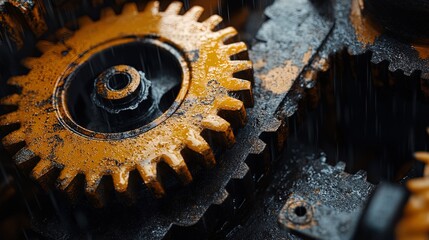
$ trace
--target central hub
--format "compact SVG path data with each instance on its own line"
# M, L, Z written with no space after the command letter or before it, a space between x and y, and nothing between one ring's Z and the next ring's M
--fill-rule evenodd
M88 51L68 70L63 80L64 88L59 88L57 95L60 103L64 103L64 107L58 108L62 117L68 126L85 136L106 139L126 138L152 129L165 120L175 112L186 95L189 84L189 68L181 53L167 43L156 39L146 38L128 38L113 40Z
M94 90L92 94L92 99L97 106L100 107L113 114L117 114L122 111L135 109L144 101L148 101L146 105L150 105L151 98L149 95L149 89L152 83L146 79L145 75L142 71L138 71L133 67L125 65L118 65L107 69L96 78L94 84Z

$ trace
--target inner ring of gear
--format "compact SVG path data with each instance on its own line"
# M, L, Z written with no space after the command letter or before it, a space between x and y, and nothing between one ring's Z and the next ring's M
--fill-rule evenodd
M175 112L183 101L188 91L190 82L190 75L188 62L182 54L166 40L160 39L155 39L149 35L149 36L121 38L109 40L96 46L91 49L87 50L74 61L65 72L63 76L59 79L55 87L55 92L53 100L54 107L57 112L60 121L71 130L84 136L103 140L120 139L136 136L149 130L155 127L164 121ZM175 57L181 67L182 77L180 90L175 100L168 110L151 122L132 130L120 132L108 133L99 132L84 128L79 124L74 121L67 106L67 91L70 86L71 82L70 78L78 68L96 54L114 47L136 42L150 43L167 51Z

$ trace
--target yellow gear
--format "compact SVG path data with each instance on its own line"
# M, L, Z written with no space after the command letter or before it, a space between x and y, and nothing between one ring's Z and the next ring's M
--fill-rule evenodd
M233 77L234 73L252 69L251 61L244 60L231 60L231 56L247 51L246 45L242 42L226 44L225 41L236 35L236 30L230 27L215 31L215 27L223 20L215 14L204 21L197 22L203 11L202 7L193 7L183 15L179 14L182 4L174 1L164 12L159 11L159 2L152 2L140 13L134 3L125 5L121 15L117 15L110 9L103 10L100 21L94 22L86 16L79 19L80 29L67 38L57 43L42 41L37 45L43 53L41 57L24 59L24 64L31 70L27 75L11 77L7 83L21 87L23 93L9 96L0 101L5 105L18 105L18 110L0 117L0 126L8 126L19 123L20 128L7 135L3 140L4 146L10 149L21 146L14 157L19 165L36 158L39 160L31 172L32 176L42 181L43 177L56 168L61 169L57 182L58 189L65 190L71 187L72 183L78 174L84 174L86 181L86 193L95 194L103 175L111 175L117 192L127 192L130 171L137 169L147 186L159 197L165 193L157 174L157 163L164 162L173 169L184 183L190 182L192 178L181 152L187 148L202 156L205 164L210 166L216 163L212 149L201 134L204 129L216 132L229 145L234 144L234 136L229 119L233 119L234 123L244 124L246 120L246 112L244 107L252 105L251 81ZM183 72L181 88L174 104L176 109L159 117L142 130L137 129L115 134L95 132L78 126L71 118L66 105L64 95L68 85L66 76L72 72L75 67L86 61L95 53L107 48L136 40L136 39L154 38L170 44L182 55L180 61Z

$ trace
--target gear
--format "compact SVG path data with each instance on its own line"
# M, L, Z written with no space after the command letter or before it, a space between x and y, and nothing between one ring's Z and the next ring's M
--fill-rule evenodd
M429 232L429 223L427 219L427 215L429 211L428 206L428 198L429 194L428 190L429 174L429 152L415 152L415 158L425 164L423 176L418 178L411 179L407 181L406 185L411 194L406 205L403 210L403 216L398 224L396 228L396 235L397 239L426 239Z
M1 28L0 37L0 46L3 45L11 47L13 46L19 49L23 47L25 39L25 31L28 30L38 37L42 35L47 29L47 25L44 18L45 16L45 8L41 1L4 0L0 2L0 30Z
M321 51L321 57L326 58L335 53L345 49L352 55L360 55L366 53L371 53L371 62L375 64L384 62L388 62L388 67L390 72L401 71L407 76L417 74L426 81L429 77L428 66L429 60L427 56L428 49L426 45L421 45L422 40L412 42L404 41L403 38L411 39L415 39L416 37L394 35L386 30L381 23L369 15L370 7L368 1L350 0L348 1L337 1L333 3L334 13L331 17L335 20L335 26ZM394 18L396 19L410 18L405 16L406 12L400 10L404 16ZM391 0L392 6L387 7L383 4L383 10L390 9L394 4ZM370 2L375 2L379 0L373 0ZM415 1L419 3L425 1ZM391 14L388 16L397 16Z
M22 88L22 93L4 98L1 103L5 105L18 105L18 110L0 117L0 126L10 126L18 123L21 127L3 138L3 145L11 150L18 150L15 156L17 164L25 165L32 160L38 161L32 171L32 176L42 182L55 169L62 169L56 182L59 189L67 191L73 189L74 181L79 174L85 174L87 194L98 197L97 190L104 175L111 175L117 192L126 192L129 185L129 172L137 168L146 185L159 197L163 195L165 191L158 177L157 165L162 162L168 164L185 184L190 182L192 177L181 151L186 148L196 154L208 167L216 163L212 148L201 133L208 132L216 140L229 146L235 142L232 127L242 126L246 120L245 107L252 106L251 82L234 77L237 72L251 70L253 64L246 60L230 60L231 56L247 51L246 45L241 42L228 44L224 42L237 34L236 30L230 27L213 32L222 19L215 15L202 22L197 22L204 9L200 7L193 7L183 15L179 15L182 3L172 2L164 12L159 12L159 2L150 2L143 12L138 12L135 3L125 5L121 15L115 15L111 9L105 9L99 21L93 22L87 17L79 18L80 30L56 43L39 42L38 47L44 53L40 58L26 58L23 64L32 70L26 75L13 77L7 82ZM121 99L107 99L107 103L122 105L129 104L137 90L146 87L151 89L152 97L144 97L127 110L133 116L145 116L134 119L120 111L109 113L106 119L93 119L102 108L93 108L90 88L95 86L101 97L112 96ZM177 97L170 102L170 106L161 106L165 99L156 95L160 90L155 87L162 81L156 73L160 71L170 74L167 79L180 79L176 93ZM106 91L124 94L102 94L100 87L104 84L94 84L94 79L99 79L91 73L97 73L115 86L106 86ZM112 74L105 72L110 66L121 70ZM79 115L84 106L92 110L84 116ZM144 72L153 85L150 85L138 71ZM161 91L170 93L176 86L170 86ZM145 58L138 65L135 55ZM153 53L158 53L160 58L150 57ZM113 58L113 63L104 63ZM156 60L166 61L158 64Z

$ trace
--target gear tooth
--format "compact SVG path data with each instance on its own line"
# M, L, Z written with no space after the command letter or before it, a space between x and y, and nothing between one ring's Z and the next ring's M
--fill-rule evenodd
M138 13L138 9L136 3L132 2L128 3L126 3L123 7L122 14L125 14L134 15Z
M225 142L227 147L231 147L235 142L235 137L231 127L230 123L225 120L222 118L216 115L211 114L202 120L202 124L203 128L217 132L222 133L222 141Z
M31 57L26 57L28 58L24 58L21 62L21 64L25 66L26 68L31 69L35 67L36 67L37 63L39 62L37 58Z
M383 58L380 58L376 53L372 53L371 57L370 62L374 64L380 64L383 60Z
M62 190L64 191L65 190L69 187L72 182L76 177L78 173L78 171L74 169L67 167L66 167L62 169L59 176L57 180L57 187Z
M79 18L78 21L79 28L81 28L85 26L89 25L93 23L93 20L88 16L83 16Z
M251 107L253 106L253 102L252 85L250 81L242 79L236 78L231 78L225 81L221 81L221 86L231 92L238 95L238 98L243 102L246 107Z
M220 35L221 39L224 41L226 41L231 38L235 37L238 33L236 29L232 27L228 27L223 29L222 29L216 32L216 33Z
M191 183L192 179L191 173L190 173L183 157L180 153L181 152L175 152L171 153L165 153L162 155L162 159L175 171L183 183L186 184Z
M197 21L201 16L204 11L205 10L201 7L199 6L195 6L190 9L184 14L184 17L190 20Z
M366 180L367 178L367 172L363 170L359 170L355 175L362 177L361 178Z
M183 5L184 4L178 1L173 1L175 2L170 3L165 11L165 13L170 14L179 14L182 8Z
M147 4L145 8L144 12L149 12L153 15L158 14L159 12L159 2L157 1L153 1L148 3Z
M205 161L205 164L209 166L214 166L216 162L213 152L210 146L200 134L194 130L190 129L187 134L186 137L185 143L188 148L193 151L202 155Z
M97 189L99 186L102 178L102 174L94 173L86 173L85 176L86 183L85 186L85 190L88 196L89 194L90 198L98 198L97 195Z
M103 8L100 13L100 18L102 19L112 17L116 15L113 9L109 7L105 7L107 8Z
M21 87L25 84L26 80L25 76L14 76L12 77L7 80L7 84L17 86L21 86Z
M228 56L231 56L248 50L247 45L243 42L237 42L233 43L222 46L222 50L225 51Z
M15 112L11 112L0 116L0 127L8 127L12 125L18 124L21 122L20 119L19 113L16 110Z
M37 158L36 154L32 151L26 147L24 147L20 149L13 157L14 162L16 163L18 167L26 169L27 167L31 161Z
M31 174L35 179L39 179L46 175L47 174L52 170L54 169L54 166L51 161L43 159L36 164L36 165L32 171L32 174Z
M17 106L19 102L20 96L19 94L11 94L13 95L9 95L1 99L0 100L0 105L13 106Z
M159 180L157 175L157 171L156 167L157 167L156 163L142 163L137 166L137 168L147 187L152 190L152 191L157 198L159 198L165 195L165 193L164 189Z
M210 30L212 30L218 26L222 21L224 19L218 15L213 15L211 16L202 23L207 26Z
M36 45L37 49L41 52L44 53L50 50L54 45L53 43L45 40L41 40L36 43Z
M2 140L2 143L6 150L11 151L18 145L24 142L25 142L25 138L26 136L24 132L19 129L15 131L13 131L5 136Z
M108 196L109 186L108 187L106 180L111 177L110 176L106 176L101 172L89 172L85 173L85 194L92 205L97 208L100 208L105 206L107 201L106 197Z
M346 163L341 161L339 161L335 166L336 169L343 171L345 171Z
M129 178L129 170L123 167L115 171L114 171L112 175L114 186L116 190L116 191L121 193L126 192L128 188Z
M389 62L388 66L388 70L391 72L396 72L394 71L398 70L396 65L395 65L390 62ZM404 72L404 74L409 76L411 74L406 74L409 72Z
M235 61L230 61L230 63L233 69L233 72L238 72L246 70L252 69L252 63L251 61L243 60L233 60Z
M237 124L235 125L242 126L247 122L247 118L246 111L244 107L244 103L241 101L232 97L226 96L223 97L215 101L215 107L219 110L223 110L229 113L229 114L233 114L235 115L225 119L235 119L236 123Z
M408 189L412 192L415 193L419 193L423 192L428 191L429 187L429 178L415 178L413 179L409 179L406 184Z
M414 155L414 157L418 160L427 164L429 164L429 152L415 152Z

